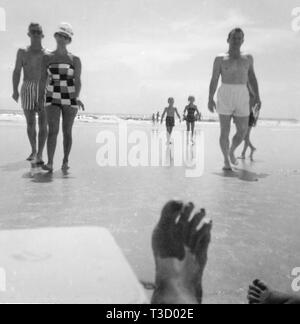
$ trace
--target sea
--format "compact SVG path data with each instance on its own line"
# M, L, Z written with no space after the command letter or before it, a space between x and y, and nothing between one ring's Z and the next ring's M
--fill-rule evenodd
M152 114L113 114L91 113L80 112L77 117L77 122L88 123L118 123L122 121L127 121L128 123L135 124L152 123ZM300 121L296 119L288 119L266 118L260 118L257 126L274 127L300 127ZM25 118L23 112L19 110L8 110L0 109L0 121L13 122L20 122L25 121ZM218 123L218 118L207 117L203 116L202 123L207 124Z

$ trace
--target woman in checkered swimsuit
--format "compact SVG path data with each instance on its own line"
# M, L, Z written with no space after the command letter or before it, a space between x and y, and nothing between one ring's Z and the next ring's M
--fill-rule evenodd
M77 99L76 96L75 81L74 77L75 73L75 69L72 64L60 63L50 63L48 67L49 83L46 89L46 106L55 106L63 108L65 106L72 107L78 109Z
M62 119L64 152L64 157L62 167L63 172L69 170L69 157L72 145L72 128L79 109L84 107L82 103L79 99L79 95L81 90L81 62L79 58L71 54L67 50L67 45L71 43L73 35L70 25L66 24L62 24L59 29L55 34L55 38L57 42L57 50L44 57L43 66L43 72L40 89L40 98L39 102L41 106L45 107L47 115L49 131L47 146L48 152L48 164L43 167L46 171L53 172L53 164L59 130L61 115Z

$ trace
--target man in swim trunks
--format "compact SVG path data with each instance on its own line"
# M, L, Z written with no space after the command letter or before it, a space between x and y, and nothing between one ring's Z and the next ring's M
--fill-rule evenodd
M177 116L181 123L181 118L178 112L177 108L173 107L175 102L174 98L169 98L168 100L169 106L166 108L165 109L161 119L161 123L163 123L163 121L166 115L167 115L166 120L167 136L167 140L168 144L171 144L171 137L173 129L175 126L175 113Z
M215 60L214 65L213 74L210 86L209 102L208 107L213 114L216 110L219 115L221 128L220 144L224 157L224 170L228 171L232 170L231 164L236 165L238 164L235 154L236 149L238 148L245 138L248 130L249 118L249 105L250 99L247 84L249 83L255 95L254 104L260 107L261 103L258 84L254 69L254 60L252 56L241 52L241 48L244 42L244 32L239 27L230 32L228 38L229 50L227 53L219 55ZM234 118L237 130L237 132L233 139L231 147L229 138L232 118ZM214 99L215 94L217 90L220 77L222 78L222 84L218 91L217 104Z
M25 49L18 49L16 64L13 75L13 93L12 97L17 103L21 95L21 103L27 123L27 131L32 150L31 154L27 160L30 161L34 161L39 165L43 165L42 155L47 137L47 127L46 114L44 110L39 111L38 103L39 87L41 76L42 61L45 51L42 46L43 32L42 27L36 23L32 23L29 27L28 35L31 41L31 45ZM38 150L37 147L36 118L36 114L38 114L39 127L38 142ZM19 91L19 85L22 71L23 69L24 80L23 84L20 95Z

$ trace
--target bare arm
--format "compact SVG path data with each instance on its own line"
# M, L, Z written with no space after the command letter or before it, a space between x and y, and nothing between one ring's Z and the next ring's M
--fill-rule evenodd
M179 120L181 121L181 117L178 112L177 108L176 107L175 112Z
M213 72L211 81L210 85L209 96L209 101L213 101L218 85L221 74L221 62L222 62L220 57L217 57L215 60L213 68Z
M186 113L188 109L187 105L184 110L184 116L186 116Z
M249 56L250 63L249 74L249 86L255 96L255 103L259 105L261 105L260 95L259 90L258 82L256 76L254 68L254 60L252 56L250 54Z
M74 79L75 77L75 82L76 98L79 98L80 96L81 89L82 85L81 80L82 68L82 64L80 58L76 57L74 59L75 74Z
M247 86L249 93L252 93L250 94L255 95L253 90L250 84L249 83L248 81Z
M79 105L79 108L82 108L83 112L85 109L84 105L79 99L80 95L82 86L81 78L82 70L82 65L81 61L79 57L75 57L74 60L75 74L74 79L75 77L75 93L78 105Z
M161 118L161 123L163 123L163 121L165 117L165 116L167 113L167 109L165 109Z
M15 101L18 102L19 98L19 87L23 65L23 57L24 51L21 49L18 50L17 57L15 67L13 74L13 96L12 96Z
M200 122L201 120L201 113L199 112L198 107L196 107L196 111L198 115Z

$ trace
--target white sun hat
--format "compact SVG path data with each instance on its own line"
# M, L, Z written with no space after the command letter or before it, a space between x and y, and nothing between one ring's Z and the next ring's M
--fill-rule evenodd
M58 27L55 33L55 35L57 34L61 34L66 36L70 38L71 39L73 38L74 34L72 25L68 23L61 23Z

